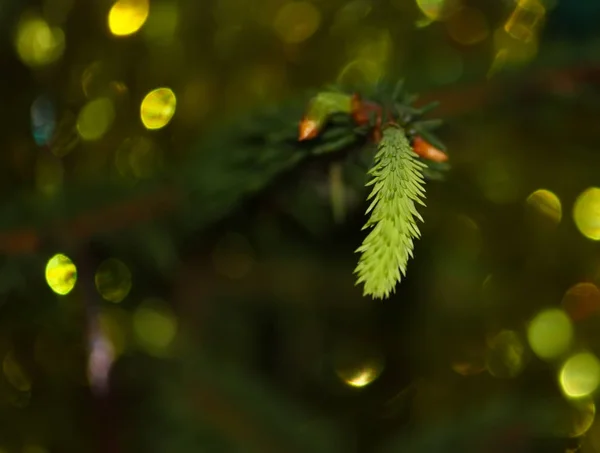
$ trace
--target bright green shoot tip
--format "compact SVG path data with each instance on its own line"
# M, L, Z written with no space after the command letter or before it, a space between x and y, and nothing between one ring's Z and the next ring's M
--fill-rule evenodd
M355 271L358 277L356 284L364 284L364 294L380 299L387 298L394 292L395 286L406 273L407 262L413 255L413 241L421 235L415 219L423 220L416 208L417 203L423 206L425 196L423 170L426 166L414 152L403 129L393 124L384 130L373 165L369 172L372 178L366 186L374 186L368 198L372 201L366 212L371 216L363 228L371 230L360 247L355 252L362 253Z

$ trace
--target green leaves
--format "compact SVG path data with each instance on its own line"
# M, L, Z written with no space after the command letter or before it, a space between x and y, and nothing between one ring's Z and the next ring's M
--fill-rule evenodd
M368 198L372 201L366 212L370 217L363 229L371 229L363 243L357 250L361 255L355 271L358 277L357 284L364 283L364 295L370 295L374 298L387 298L394 290L395 285L405 275L408 259L413 256L413 240L421 236L415 218L424 221L416 208L417 203L425 206L422 200L425 196L423 172L426 166L413 151L404 131L401 127L393 125L385 128L375 159L374 164L369 173L373 178L366 186L374 186Z

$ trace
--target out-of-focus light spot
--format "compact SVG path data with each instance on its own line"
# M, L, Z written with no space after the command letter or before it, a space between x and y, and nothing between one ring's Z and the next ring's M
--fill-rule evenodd
M100 139L111 127L115 117L115 112L113 102L108 98L99 98L89 102L83 107L78 116L77 123L77 129L80 136L83 140L92 141Z
M144 27L144 33L147 38L161 44L168 43L174 39L179 22L179 12L178 5L174 2L169 2L164 1L152 3L152 14L149 15L147 22Z
M52 138L56 127L56 119L54 105L46 96L39 96L33 103L31 109L31 121L33 137L37 145L42 146L48 144Z
M118 0L111 8L108 15L108 26L112 34L116 36L127 36L137 32L143 26L147 19L149 14L149 0Z
M108 390L109 374L115 359L115 355L113 346L110 340L98 326L94 326L92 337L90 340L90 352L88 360L87 377L93 392L98 395L105 395Z
M462 55L450 46L440 46L436 46L428 56L427 65L428 76L433 82L440 85L454 83L462 76L464 67Z
M128 93L128 91L129 91L127 86L124 82L120 81L111 81L109 85L109 90L117 96L122 96Z
M542 215L548 218L555 223L560 223L562 216L562 207L560 199L551 191L544 189L538 189L528 196L527 200L527 204Z
M566 434L571 438L577 438L586 434L590 429L594 423L596 411L595 403L591 397L585 397L581 399L571 401L571 424L569 432Z
M592 314L600 311L600 290L595 284L587 282L581 282L583 283L578 283L571 287L565 294L562 301L563 308L575 322L588 318Z
M457 12L462 6L460 1L456 0L416 0L417 5L424 15L431 20L438 21L442 21L447 19Z
M372 6L370 2L366 0L352 0L340 8L335 15L334 21L331 27L331 34L338 35L348 32L352 32L356 25L366 18L372 10Z
M338 76L337 79L338 84L348 86L370 86L379 80L384 72L383 68L373 61L366 59L357 59L350 62L343 67Z
M273 26L281 40L289 44L296 44L304 41L311 37L318 29L321 21L321 15L318 9L311 3L304 1L293 1L283 5L276 15Z
M95 275L95 284L98 291L103 299L117 304L127 297L132 287L132 276L130 270L124 263L119 260L110 258L101 263Z
M345 86L360 86L364 84L371 85L381 79L388 69L390 59L393 49L393 41L389 30L368 27L354 32L348 42L346 47L346 51L349 58L349 63L343 67L338 76L337 80L338 84Z
M489 25L485 16L479 9L469 7L465 7L450 18L447 23L447 28L450 35L456 42L465 45L472 45L480 42L486 39L490 33Z
M346 51L349 58L354 59L371 61L380 66L385 65L392 53L394 45L390 30L369 27L356 32L348 42L346 47Z
M109 83L110 76L106 67L102 61L95 61L87 66L82 73L81 79L82 89L86 97L91 98L102 95Z
M16 41L16 50L22 62L31 67L39 67L47 65L54 62L60 58L64 52L65 42L64 32L59 28L55 27L51 28L46 21L39 17L31 15L26 13L21 19L17 26Z
M420 18L415 21L415 27L421 29L425 28L434 23L436 21L435 20L425 16Z
M582 234L589 239L597 241L600 240L600 188L592 187L586 190L579 195L575 202L573 212L574 221L577 227Z
M147 129L152 130L160 129L164 127L171 121L176 109L176 97L173 91L169 88L157 88L148 93L144 98L141 104L140 114L142 122Z
M517 4L512 14L504 25L504 30L513 37L522 41L526 42L537 36L538 29L545 15L545 8L539 0L518 0Z
M42 154L37 158L35 169L35 180L37 189L45 195L50 196L56 194L63 184L64 174L64 168L61 160L52 155L46 154Z
M153 141L146 137L139 136L126 139L118 149L115 155L115 165L120 175L126 178L141 179L149 178L155 175L160 169L163 163L163 157L160 149Z
M13 351L10 351L4 358L2 366L3 366L3 372L6 379L14 388L22 392L26 392L31 390L32 382L30 377L17 360Z
M60 295L67 295L74 287L77 280L77 270L75 265L70 258L62 254L56 254L47 262L45 273L47 283L54 292Z
M230 233L226 235L217 245L213 253L213 261L216 271L220 274L234 280L242 278L250 272L255 262L253 257L254 253L248 241L242 235Z
M521 41L506 33L504 29L498 28L494 33L494 46L496 54L487 77L490 77L507 66L512 66L525 64L534 58L538 51L538 38L533 38L527 41Z
M557 309L547 309L536 315L530 323L528 329L528 340L531 348L536 355L541 358L547 360L555 359L566 353L571 345L573 337L573 328L571 320L563 310Z
M566 396L573 398L577 398L586 397L596 391L600 382L600 362L596 356L589 352L582 352L574 355L567 359L562 366L560 372L560 382L562 389Z
M77 119L74 113L67 111L59 118L54 135L50 144L50 150L52 154L58 157L63 157L70 153L80 142L80 137L77 131L76 124Z
M133 317L133 326L135 335L139 345L149 354L161 357L167 355L170 348L175 338L178 328L178 324L177 319L169 307L164 303L160 301L152 299L144 302L135 310Z
M371 347L362 345L344 345L335 352L334 361L335 371L338 377L349 386L357 388L365 387L370 384L379 377L384 368L384 358L378 351Z
M504 330L488 341L488 349L486 355L486 367L491 375L498 378L511 378L515 377L523 370L525 363L525 347L520 337L516 332L509 330Z

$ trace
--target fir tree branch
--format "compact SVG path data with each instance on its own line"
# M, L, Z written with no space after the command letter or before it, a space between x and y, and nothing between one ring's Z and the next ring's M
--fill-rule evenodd
M362 254L355 272L358 276L357 284L364 283L364 295L370 295L375 298L387 298L394 290L395 285L406 273L407 262L413 253L413 240L421 235L415 219L423 220L416 208L415 203L425 206L422 200L425 196L423 171L426 166L413 151L403 129L398 126L392 125L384 130L383 137L380 143L373 167L368 173L374 178L366 185L374 186L368 198L372 201L366 213L372 214L363 229L373 228L357 251Z

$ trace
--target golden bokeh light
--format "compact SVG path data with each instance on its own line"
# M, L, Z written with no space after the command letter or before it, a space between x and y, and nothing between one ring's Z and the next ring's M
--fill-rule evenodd
M509 34L502 28L498 28L494 33L493 37L496 54L490 70L490 75L495 73L500 70L505 66L510 66L521 65L529 62L537 55L539 45L538 40L535 36L526 41L519 40Z
M119 303L126 298L130 291L132 286L132 276L130 270L122 261L112 258L101 263L96 272L95 277L95 283L97 290L104 300L115 303Z
M110 82L110 71L106 64L101 61L94 61L83 70L81 77L81 81L82 89L86 97L91 98L97 97L105 94L107 88Z
M576 200L574 205L573 214L574 222L581 233L586 237L592 240L596 241L600 240L600 188L594 187L590 187L581 193Z
M574 333L572 323L567 314L562 309L546 309L537 314L530 323L528 329L528 340L531 348L536 355L545 360L551 360L559 357L567 352L572 343Z
M13 387L19 391L24 392L31 390L32 382L30 377L17 360L13 351L9 351L4 358L2 365L3 369L3 373L6 379Z
M334 35L339 35L348 32L353 32L357 25L368 16L372 9L372 4L366 0L351 0L343 5L336 13L330 31Z
M49 286L56 294L65 295L72 291L77 281L77 270L75 265L70 258L63 254L55 254L48 262L46 266L45 273L46 281Z
M345 65L340 72L337 78L337 83L341 85L350 86L370 86L380 79L384 71L380 64L369 59L355 59Z
M335 350L334 361L335 371L339 379L351 387L360 388L367 386L377 379L381 374L384 368L384 358L381 353L374 348L366 344L357 344L353 343L344 345Z
M160 357L167 355L172 344L176 336L178 328L178 322L176 317L168 305L161 301L156 299L151 299L143 302L135 311L133 317L133 327L136 339L140 347L149 354Z
M118 149L115 155L115 165L120 175L125 178L144 179L152 177L162 168L163 162L163 156L161 150L153 141L146 137L140 136L127 138Z
M149 14L149 0L119 0L114 3L109 12L108 17L108 26L111 33L116 36L127 36L135 33L143 26L147 19Z
M337 78L337 83L344 86L355 86L372 85L382 78L388 69L390 58L393 52L394 43L390 31L386 29L382 29L367 27L363 27L362 32L355 32L348 41L346 47L346 51L349 61L341 70Z
M423 14L431 21L442 21L447 19L460 10L462 6L460 0L416 0L417 5Z
M560 223L562 216L562 207L561 202L557 195L550 191L545 189L538 189L529 195L526 201L529 206L537 212L549 219L555 223Z
M160 129L164 127L171 121L176 109L176 96L170 88L162 87L153 90L145 96L141 104L140 114L142 123L147 129L152 130Z
M525 365L525 346L519 335L515 331L507 330L503 330L488 341L488 348L486 352L486 368L491 375L498 378L512 378L517 376L523 369Z
M579 398L588 396L595 392L600 383L600 362L596 356L590 352L580 352L569 357L564 363L561 368L559 376L561 387L566 396L573 398Z
M448 32L453 39L457 42L464 45L473 45L486 39L490 34L490 28L487 20L484 14L478 9L469 7L465 7L450 18L446 24Z
M16 50L22 62L31 67L41 67L53 63L61 57L64 51L65 45L65 37L63 32L60 28L52 27L42 18L29 14L25 14L17 25L17 29L15 41Z
M600 311L600 290L595 284L588 282L582 282L574 285L567 290L562 300L562 305L564 309L574 321L581 321Z
M545 15L546 11L544 5L538 0L518 0L514 10L504 26L504 31L516 39L526 42L535 38L539 27Z
M77 119L77 131L82 139L88 141L94 141L100 139L111 127L115 117L115 111L113 103L109 98L98 98L87 103L81 110Z
M596 412L595 401L590 397L584 397L581 399L570 401L571 405L570 417L571 421L570 426L570 430L566 433L568 437L573 438L581 437L587 433L594 424Z
M276 15L273 25L275 31L283 42L290 44L298 44L310 38L318 29L321 21L321 15L319 11L313 4L306 1L292 1L283 5Z

